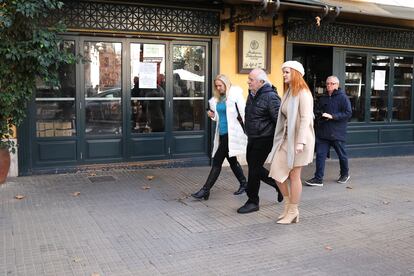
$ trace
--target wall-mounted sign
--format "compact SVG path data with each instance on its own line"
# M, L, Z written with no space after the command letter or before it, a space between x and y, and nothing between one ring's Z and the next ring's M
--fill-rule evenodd
M238 73L249 73L252 69L256 68L260 68L264 70L268 73L270 73L271 63L271 28L248 26L238 26Z

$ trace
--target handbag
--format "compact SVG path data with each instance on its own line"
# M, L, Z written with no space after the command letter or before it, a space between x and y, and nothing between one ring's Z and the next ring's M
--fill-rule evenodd
M236 102L235 105L237 113L237 119L240 124L242 128L244 133L246 133L245 128L245 126L242 118L240 114L239 108L238 107Z

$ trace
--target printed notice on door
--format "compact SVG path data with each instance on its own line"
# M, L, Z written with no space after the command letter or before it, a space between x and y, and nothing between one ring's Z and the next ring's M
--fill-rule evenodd
M375 70L374 77L374 90L385 90L385 85L386 71L384 70Z
M155 63L140 63L139 72L139 88L150 89L156 89L157 87L157 64Z
M267 40L267 36L266 32L252 31L246 30L243 34L243 68L245 69L262 68L266 68L266 61L267 43L266 45Z

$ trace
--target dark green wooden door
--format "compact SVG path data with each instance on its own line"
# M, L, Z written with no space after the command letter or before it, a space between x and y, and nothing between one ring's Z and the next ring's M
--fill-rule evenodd
M39 82L37 95L31 106L27 124L30 128L27 144L31 150L28 154L30 162L23 164L26 171L41 169L48 170L87 164L147 160L173 159L199 157L208 158L208 131L205 110L209 90L210 46L209 41L181 41L177 42L155 39L133 39L121 38L69 36L65 46L68 50L84 55L85 62L62 68L60 73L62 85L59 89L44 87Z

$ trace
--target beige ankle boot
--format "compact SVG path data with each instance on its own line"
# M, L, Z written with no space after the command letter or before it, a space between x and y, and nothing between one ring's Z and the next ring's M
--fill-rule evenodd
M298 204L294 204L290 203L288 207L288 211L285 217L277 222L279 224L288 224L295 223L299 222L299 217Z
M284 209L282 213L278 218L278 220L283 218L287 215L288 209L288 205L290 204L290 200L289 196L284 196L285 206L284 204Z

